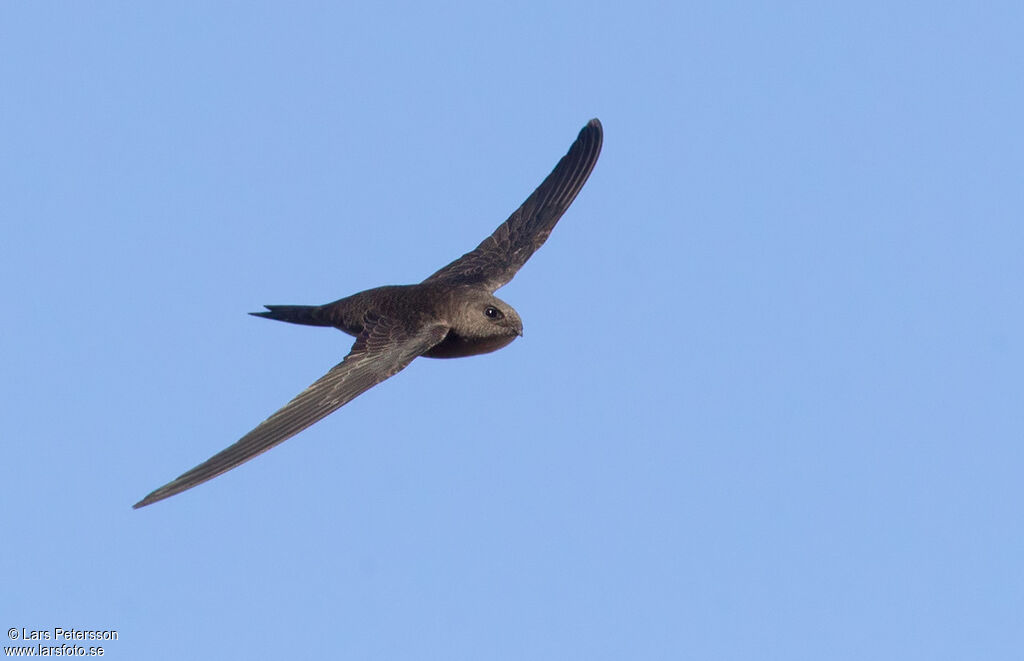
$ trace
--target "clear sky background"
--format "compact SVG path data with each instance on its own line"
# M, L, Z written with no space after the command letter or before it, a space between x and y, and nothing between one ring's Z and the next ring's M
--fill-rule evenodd
M0 550L0 627L118 629L106 659L1019 659L1024 649L1024 310L1024 11L1019 3L712 3L63 3L5 3L0 12L0 268L3 544ZM454 361L422 360L287 443L210 483L138 512L130 504L234 441L336 363L352 343L343 333L249 318L264 303L323 303L375 285L417 282L488 236L552 169L588 118L605 124L605 148L591 179L542 249L499 295L522 314L526 335L498 353Z

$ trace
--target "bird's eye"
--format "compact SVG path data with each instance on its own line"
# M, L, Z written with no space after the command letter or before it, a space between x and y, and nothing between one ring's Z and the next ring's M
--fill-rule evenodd
M491 319L498 320L503 319L504 315L501 311L496 308L492 306L487 306L484 311L485 316Z

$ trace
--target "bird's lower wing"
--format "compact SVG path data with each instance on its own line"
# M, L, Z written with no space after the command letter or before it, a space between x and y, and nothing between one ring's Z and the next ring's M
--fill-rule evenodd
M169 483L155 490L133 506L137 509L182 492L217 476L270 449L328 415L370 388L392 376L443 339L448 330L446 326L434 325L409 333L383 319L373 319L344 360L288 403L235 443Z

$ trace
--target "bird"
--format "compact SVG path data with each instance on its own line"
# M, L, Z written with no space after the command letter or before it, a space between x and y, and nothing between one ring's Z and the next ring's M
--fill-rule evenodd
M536 250L540 248L587 181L597 161L603 142L603 126L595 117L584 126L566 154L516 211L477 247L440 269L418 284L380 286L322 305L266 305L264 310L250 315L302 325L334 327L356 338L345 359L236 442L133 504L135 510L170 497L214 478L263 453L319 421L369 389L405 369L416 357L455 358L488 353L501 349L523 334L522 320L512 306L493 295L496 290L508 283Z

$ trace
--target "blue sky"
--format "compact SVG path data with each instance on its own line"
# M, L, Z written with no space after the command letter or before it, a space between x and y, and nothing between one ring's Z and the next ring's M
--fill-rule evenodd
M0 276L5 544L0 552L2 628L118 629L106 658L601 659L1014 659L1024 647L1022 219L1024 215L1024 12L1017 3L702 4L644 3L354 3L19 3L0 9ZM495 354L454 361L423 360L275 450L199 488L136 512L131 503L232 442L341 359L352 339L335 331L268 322L245 315L266 303L322 303L376 285L416 282L480 242L535 188L592 116L605 124L605 148L590 181L543 248L499 295L523 316L526 336Z

